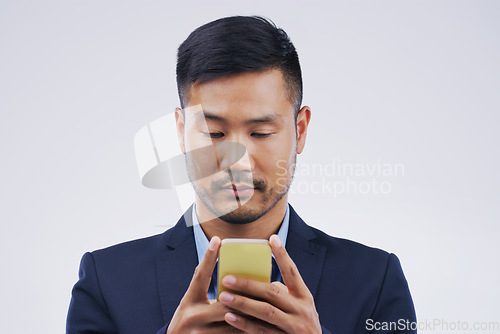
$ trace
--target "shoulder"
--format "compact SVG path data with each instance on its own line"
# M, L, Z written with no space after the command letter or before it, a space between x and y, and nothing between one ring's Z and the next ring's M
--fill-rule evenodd
M91 252L92 255L97 258L109 259L124 258L138 258L155 253L160 249L165 249L167 245L171 245L175 247L187 239L193 236L192 223L190 220L192 205L178 220L176 224L164 232L160 234L133 240L121 243Z
M95 257L112 257L132 255L138 253L142 253L154 250L160 243L167 233L168 231L161 234L151 236L133 240L128 241L117 244L104 248L95 250L91 252Z
M365 290L374 291L379 290L388 272L399 271L400 266L399 261L395 255L381 249L365 245L358 242L342 238L331 236L324 232L305 223L292 208L289 233L293 235L292 240L307 239L309 251L322 257L322 276L328 277L328 281L332 282L335 281L337 286L343 286L346 291L348 290L352 292Z
M95 263L99 267L117 268L123 266L130 268L153 264L157 253L159 249L167 247L167 243L174 228L173 227L160 234L124 242L90 252Z
M147 254L156 253L157 250L168 247L166 246L172 244L174 247L193 235L191 223L186 220L186 216L189 220L191 206L178 220L176 224L164 232L160 234L124 242L91 252L94 257L105 258L109 259L125 257L140 257Z
M326 247L326 251L324 263L324 269L326 273L341 273L342 276L354 286L357 281L360 285L373 284L375 288L379 288L388 275L391 276L395 274L401 277L404 277L399 259L396 255L379 248L371 247L355 241L331 236L315 228L310 227L318 237L313 242Z
M322 272L323 282L329 282L322 286L322 293L329 296L331 292L338 296L344 296L340 299L348 299L351 295L365 296L369 301L370 305L374 308L384 285L387 287L386 292L391 290L393 294L405 295L403 299L408 300L408 286L398 257L394 254L378 248L368 246L361 243L346 239L331 236L318 229L308 226L316 237L309 241L325 251Z
M313 241L316 243L326 247L329 256L339 259L343 258L364 262L366 261L378 263L384 262L385 264L389 259L390 253L384 250L366 245L352 240L331 236L316 228L309 226L309 228L313 231L317 238Z
M132 289L145 289L143 282L149 282L149 286L154 286L157 276L158 254L161 254L162 249L167 250L167 243L171 235L172 228L163 233L147 237L116 244L105 248L95 250L87 253L83 256L80 267L80 276L94 277L94 280L102 293L105 297L116 296L115 291L124 291Z
M295 228L295 235L299 231L304 235L308 235L309 243L314 244L318 255L323 254L322 269L318 269L319 283L315 296L315 300L319 314L333 314L339 310L343 310L344 317L336 323L351 323L354 332L362 332L365 328L363 323L359 325L359 319L382 319L379 321L391 321L399 319L415 320L415 312L409 288L400 263L396 255L387 251L350 240L332 236L318 229L308 225L301 220L297 220ZM333 322L329 322L329 318L323 318L323 324L333 327Z
M289 233L296 235L306 239L317 247L322 248L326 250L326 256L325 260L348 264L352 266L356 265L360 266L365 265L375 265L379 267L388 261L390 257L389 253L381 249L372 247L350 240L332 236L324 232L305 223L290 204L290 224Z

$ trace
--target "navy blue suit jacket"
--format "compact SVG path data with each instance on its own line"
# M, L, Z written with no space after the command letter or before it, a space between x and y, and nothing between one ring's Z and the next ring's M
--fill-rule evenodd
M74 286L67 319L67 333L78 334L83 333L164 334L173 314L189 285L194 269L198 263L192 226L187 227L185 220L191 217L191 207L173 227L162 234L117 245L84 255L81 262L78 281ZM367 331L367 321L382 323L416 321L415 311L406 280L397 257L393 254L344 239L335 238L305 224L290 206L290 223L286 249L297 266L303 279L313 295L324 333L344 334L381 333L386 331ZM416 333L416 331L387 331L387 333Z

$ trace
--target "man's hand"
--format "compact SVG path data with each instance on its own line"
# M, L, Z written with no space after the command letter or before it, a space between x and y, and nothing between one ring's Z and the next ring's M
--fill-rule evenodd
M277 263L281 271L285 285L279 282L267 283L229 275L224 277L223 284L230 289L255 298L254 299L227 292L221 293L219 297L221 303L238 312L227 312L224 319L230 325L246 333L322 333L318 314L316 310L313 297L303 280L296 266L282 245L277 235L273 235L270 239L270 244Z
M221 241L218 237L213 237L206 252L202 261L196 268L189 286L186 292L177 308L167 329L167 334L174 333L235 333L235 329L224 322L224 315L230 310L220 303L215 301L209 301L207 297L207 293L216 262Z

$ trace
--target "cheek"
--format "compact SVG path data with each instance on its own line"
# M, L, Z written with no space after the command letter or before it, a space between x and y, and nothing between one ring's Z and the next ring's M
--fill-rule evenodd
M211 142L210 138L206 137L201 133L198 131L193 130L189 130L185 132L184 141L185 139L185 145L186 151L192 151L196 149L212 145L212 140Z
M286 156L291 155L291 153L294 153L294 149L297 141L294 128L290 126L285 128L275 134L273 138L269 140L255 141L253 147L254 151L261 153L261 152L265 152L268 154L268 158L274 158Z
M284 171L288 169L289 162L291 161L296 152L296 144L294 136L290 138L281 138L270 145L263 146L257 151L260 170L264 172L270 179L274 179L283 177Z

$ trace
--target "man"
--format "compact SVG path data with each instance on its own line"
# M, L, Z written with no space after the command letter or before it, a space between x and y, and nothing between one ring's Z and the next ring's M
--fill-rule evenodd
M178 49L177 80L181 107L174 112L181 149L186 156L186 166L196 194L195 202L174 227L162 234L85 254L80 267L80 278L74 288L67 321L67 333L283 333L413 333L408 325L415 323L415 313L408 286L396 256L346 240L335 238L305 224L286 200L293 176L296 158L304 149L311 112L309 106L302 106L302 82L298 56L286 33L264 18L238 16L217 20L196 29ZM268 239L274 256L272 283L266 283L227 275L222 283L238 294L223 292L215 302L215 268L221 240L226 238L245 238ZM203 155L189 154L205 147L215 147L217 168L207 176L205 170L213 168L213 162L207 162ZM236 143L245 149L242 158L231 162L231 150L222 148L224 143Z

